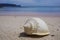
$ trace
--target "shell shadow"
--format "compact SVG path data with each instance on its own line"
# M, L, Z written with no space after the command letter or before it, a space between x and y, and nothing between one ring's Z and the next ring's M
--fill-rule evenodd
M47 35L42 36L38 35L27 35L27 34L23 32L21 33L20 33L18 37L20 38L21 37L26 37L37 38L41 38L47 36Z

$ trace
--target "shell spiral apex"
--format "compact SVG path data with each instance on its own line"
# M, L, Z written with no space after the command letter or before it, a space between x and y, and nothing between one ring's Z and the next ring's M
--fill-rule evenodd
M48 35L50 33L48 29L47 25L42 19L34 17L29 18L27 21L26 19L26 23L23 25L25 33L29 35Z

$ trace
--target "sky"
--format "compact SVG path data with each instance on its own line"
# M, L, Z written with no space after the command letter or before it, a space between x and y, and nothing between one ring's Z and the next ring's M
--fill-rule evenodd
M20 5L25 6L60 6L60 0L0 0L0 3L11 3Z

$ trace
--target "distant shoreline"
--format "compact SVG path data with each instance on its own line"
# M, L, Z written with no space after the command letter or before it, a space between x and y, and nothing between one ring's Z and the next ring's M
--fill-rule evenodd
M60 12L0 12L0 16L46 16L49 17L47 16L54 17L60 17Z
M35 7L60 7L60 6L23 6L15 4L4 3L0 3L0 8L7 7L19 7L24 8Z

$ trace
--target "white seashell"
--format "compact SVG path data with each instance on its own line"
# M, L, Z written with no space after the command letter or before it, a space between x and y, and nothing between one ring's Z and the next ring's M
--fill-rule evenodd
M28 19L24 25L24 30L26 34L31 35L48 35L49 33L49 31L47 25L42 19L34 17L32 17Z

